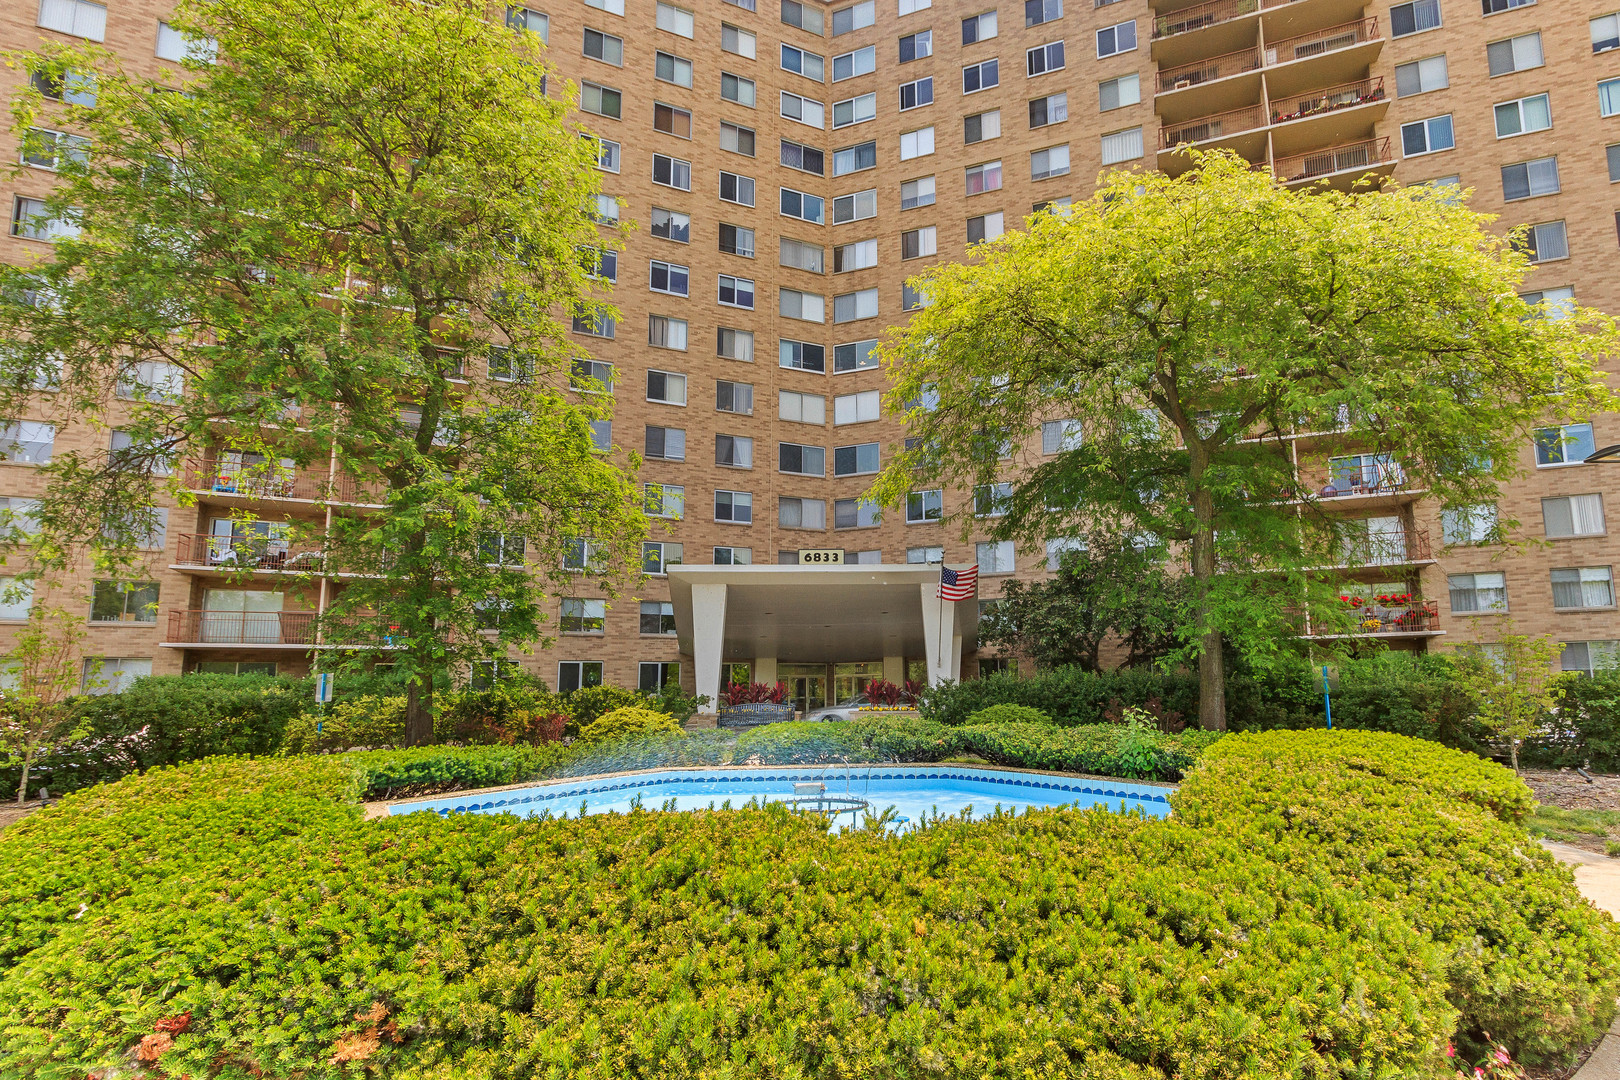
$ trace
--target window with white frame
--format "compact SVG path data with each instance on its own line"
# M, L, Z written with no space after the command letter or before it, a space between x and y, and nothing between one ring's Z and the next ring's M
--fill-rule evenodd
M41 28L97 42L104 41L107 21L107 10L105 6L84 0L39 0L37 25Z
M839 224L872 218L877 215L877 189L868 190L835 197L833 201L833 224Z
M754 81L731 73L722 72L720 97L723 99L752 109L756 102L756 87Z
M115 395L121 399L176 404L182 400L184 393L184 370L178 365L162 361L141 361L120 368L115 385Z
M851 394L839 395L834 398L834 426L841 426L876 421L881 418L881 392L877 390L868 390Z
M599 661L560 661L558 665L557 688L559 694L566 694L582 688L602 685L603 662Z
M1534 437L1537 466L1561 465L1581 463L1596 450L1595 441L1591 423L1581 423L1536 429Z
M612 448L612 420L589 420L591 445L593 451L599 453L609 453Z
M745 362L752 362L754 358L754 336L752 331L723 327L717 329L717 357Z
M1453 149L1455 145L1452 118L1450 113L1400 125L1403 157L1409 157Z
M904 111L934 103L932 76L901 84L899 88L899 110Z
M561 604L559 628L562 633L573 634L603 634L605 629L605 619L606 601L599 599L573 598L563 598Z
M1063 557L1070 553L1083 553L1087 550L1085 542L1077 537L1048 539L1045 544L1046 558L1046 569L1050 572L1057 572L1061 567Z
M687 380L685 375L676 373L654 370L648 370L647 375L647 383L646 400L651 402L685 406L687 398Z
M750 384L728 380L716 380L716 411L744 415L751 415L753 411L753 400L754 386Z
M580 85L581 107L582 111L617 119L622 117L622 92L616 89L591 82L582 81Z
M833 173L834 177L847 175L868 169L875 168L877 155L875 141L868 141L852 146L835 150L833 156Z
M1620 658L1620 641L1610 640L1564 642L1559 668L1563 671L1595 675L1598 671L1613 667Z
M835 56L833 60L833 82L840 81L875 71L876 46L865 47Z
M1141 159L1144 153L1143 134L1141 126L1108 134L1101 137L1101 161L1103 166Z
M1606 531L1601 493L1542 498L1545 537L1552 539L1601 535Z
M784 338L779 340L779 367L786 369L825 373L826 365L826 351L824 345Z
M1546 129L1551 126L1549 94L1542 93L1494 105L1494 114L1496 135L1499 139Z
M843 273L877 266L878 242L873 238L834 247L834 273Z
M1449 75L1445 54L1440 54L1395 66L1397 96L1405 97L1447 88L1449 84Z
M649 286L651 291L684 297L689 295L689 267L654 259L650 261L650 271Z
M903 232L901 236L901 256L902 260L931 256L937 254L937 226L927 226L922 228Z
M642 544L642 562L643 572L650 575L659 576L665 575L669 567L682 564L684 548L681 543L649 541Z
M652 159L652 179L654 183L685 191L691 191L691 163L662 154L653 154Z
M722 252L752 259L755 254L755 233L753 229L727 223L720 223L718 231L718 248Z
M1538 31L1488 43L1487 48L1488 69L1490 76L1495 77L1520 71L1542 67L1545 62L1540 32Z
M825 82L825 58L818 54L781 42L780 49L780 65L782 69L817 82Z
M1560 610L1595 608L1609 608L1615 606L1612 570L1610 566L1551 569L1550 574L1554 608Z
M611 363L576 357L571 363L570 376L570 388L583 393L604 393L611 394L613 390L613 367Z
M898 63L904 64L933 55L933 46L932 29L903 36L898 41Z
M622 38L586 26L583 30L583 44L582 51L584 56L617 66L623 66L623 49L624 43Z
M935 150L935 130L932 126L908 132L903 132L900 137L900 160L905 161L933 154Z
M824 26L823 13L819 7L813 7L799 3L795 0L781 0L781 21L785 24L801 29L818 36L822 35Z
M1065 68L1064 42L1060 40L1026 49L1026 77L1032 78Z
M1008 481L976 486L973 491L973 513L975 517L993 517L1004 516L1008 511L1008 506L1012 492L1012 485Z
M820 477L825 475L825 447L783 442L779 444L779 457L778 470L782 473Z
M779 210L782 215L816 224L824 224L825 202L821 197L784 187L779 189Z
M969 145L997 138L1001 135L1001 118L999 108L964 117L964 144Z
M589 135L581 136L591 140L596 144L597 156L597 167L604 171L615 173L620 172L621 146L617 141L602 139Z
M786 139L781 139L779 159L782 165L819 176L825 176L825 151Z
M941 489L928 489L907 493L907 524L913 524L943 521L943 494Z
M649 315L649 346L682 351L687 349L688 335L688 325L685 320L659 315Z
M780 497L779 503L778 523L780 527L822 530L826 528L826 507L825 500L789 497Z
M719 174L719 196L721 200L751 207L755 205L755 182L752 178L722 170Z
M965 18L961 22L962 44L967 45L995 38L998 32L997 23L997 13L993 10Z
M1069 145L1065 145L1033 151L1031 155L1031 180L1040 180L1069 174L1070 169L1069 154Z
M1002 185L1002 164L999 160L967 167L965 171L966 194L970 196L1000 189Z
M978 542L975 547L976 559L981 574L986 575L1015 573L1016 567L1014 544L1011 540Z
M779 313L782 317L817 323L824 323L826 316L825 308L826 304L824 295L779 287Z
M645 483L644 488L644 511L648 516L671 519L681 519L684 515L684 486L653 483Z
M973 64L964 66L962 70L962 91L964 95L973 93L999 86L999 60L993 58Z
M779 237L779 265L818 274L824 273L825 249L821 246L786 237Z
M740 469L751 469L753 465L753 438L724 434L716 434L715 439L715 465Z
M1135 19L1096 30L1096 46L1098 59L1133 50L1137 47L1136 28Z
M644 447L644 457L654 460L685 461L686 457L686 430L649 425L645 428Z
M861 341L839 344L834 347L834 373L873 369L880 366L875 354L877 339L866 339Z
M755 34L751 31L722 22L721 35L721 47L723 51L751 59L757 59L757 39Z
M820 426L825 424L826 401L825 396L785 390L779 392L779 420Z
M1525 162L1503 166L1501 171L1504 201L1512 201L1559 193L1561 189L1560 179L1556 157L1545 157Z
M12 235L29 239L49 242L79 236L78 208L71 209L66 217L51 216L43 199L19 196L14 199L14 210L12 224Z
M721 305L753 310L755 304L755 284L754 280L728 275L719 275L718 284L718 301Z
M1602 81L1598 83L1599 110L1602 117L1611 117L1620 115L1620 78L1615 78Z
M689 242L691 220L688 214L654 206L651 210L650 233L656 237L684 244Z
M492 532L480 540L480 554L487 566L518 566L524 563L526 555L526 543L522 537ZM574 572L599 572L606 567L599 542L582 537L573 537L566 540L562 556L562 569Z
M1504 573L1499 572L1448 575L1448 584L1451 612L1456 613L1497 613L1508 611L1508 600Z
M876 317L878 313L878 289L870 288L835 296L833 320L835 324Z
M1498 510L1494 503L1483 503L1444 508L1441 513L1442 535L1443 543L1449 546L1492 544L1499 540Z
M1004 231L1004 213L999 211L993 213L972 217L967 220L967 239L969 244L993 240L1001 236Z
M1391 36L1397 38L1440 27L1441 23L1440 0L1412 0L1412 2L1395 5L1390 8L1390 24Z
M832 36L838 36L875 24L875 3L871 0L864 1L832 12Z
M750 157L756 156L756 132L750 128L723 121L720 124L720 149Z
M876 115L876 93L868 93L834 103L832 127L836 129L875 119Z
M784 90L779 92L780 114L784 117L817 129L823 129L825 125L825 107L822 102L804 97Z
M599 224L613 225L618 223L620 219L620 207L617 197L608 194L598 193L593 200L592 215L595 222Z

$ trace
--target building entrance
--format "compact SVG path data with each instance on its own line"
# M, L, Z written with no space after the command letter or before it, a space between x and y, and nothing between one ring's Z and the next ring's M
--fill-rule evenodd
M778 677L788 688L788 699L800 713L827 706L827 665L778 664Z
M883 678L883 664L880 660L873 662L849 663L834 665L833 705L842 703L862 692L870 681Z

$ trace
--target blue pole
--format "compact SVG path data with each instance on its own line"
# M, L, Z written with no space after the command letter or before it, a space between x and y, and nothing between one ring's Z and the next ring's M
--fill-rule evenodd
M1324 700L1328 730L1332 730L1332 720L1329 677L1328 674L1329 670L1328 665L1323 664L1322 673L1324 684Z

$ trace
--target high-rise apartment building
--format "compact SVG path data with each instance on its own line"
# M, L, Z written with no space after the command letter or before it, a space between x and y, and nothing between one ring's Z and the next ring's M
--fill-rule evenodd
M1008 661L976 654L972 622L1010 576L1040 577L1057 555L960 535L937 520L973 494L918 491L904 510L879 515L861 494L905 434L881 407L887 379L871 358L872 343L922 301L904 278L1019 226L1028 214L1089 196L1103 168L1185 169L1178 143L1235 149L1288 184L1349 184L1368 173L1473 189L1473 205L1529 230L1535 294L1620 313L1620 20L1614 0L1423 0L1373 7L1354 0L1231 0L1150 6L1139 0L874 0L832 5L796 0L533 0L506 18L545 38L558 73L579 87L581 120L600 139L604 218L635 222L624 249L603 265L623 315L614 325L576 326L581 372L614 394L611 444L640 452L654 532L638 594L609 604L586 588L557 600L559 639L522 662L562 689L594 681L647 686L672 677L712 693L720 664L748 664L755 679L785 678L802 706L841 696L867 677L971 675ZM1408 649L1491 641L1506 613L1524 630L1565 640L1564 667L1585 670L1615 654L1620 631L1612 573L1620 548L1605 526L1620 467L1579 464L1592 448L1620 440L1620 421L1606 414L1523 446L1528 472L1496 506L1441 508L1408 487L1396 456L1318 454L1323 432L1294 436L1305 483L1367 539L1346 544L1346 568L1365 596L1412 593L1412 602L1366 606L1368 635ZM276 569L301 555L276 542L277 522L315 514L323 478L287 475L275 484L237 484L243 461L200 461L187 481L198 505L170 507L140 593L85 582L92 648L112 673L308 668L306 624L321 596L279 588ZM0 19L0 44L25 50L45 39L102 41L139 72L180 58L162 0L18 0ZM103 437L6 417L0 496L26 501L52 448ZM42 160L4 187L13 222L3 257L24 263L48 240L29 221L52 173ZM243 538L230 513L247 506L260 516L264 573L248 587L223 575L216 553ZM928 601L940 564L979 567L977 597L947 606ZM1060 422L1032 427L1024 454L1057 452L1069 434ZM1493 543L1493 523L1512 519L1525 549ZM9 71L8 94L29 76Z

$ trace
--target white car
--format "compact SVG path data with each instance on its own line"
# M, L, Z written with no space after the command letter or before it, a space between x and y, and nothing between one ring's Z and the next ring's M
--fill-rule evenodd
M838 704L807 712L801 719L808 722L835 721L846 721L854 718L861 707L871 704L870 699L863 691Z

